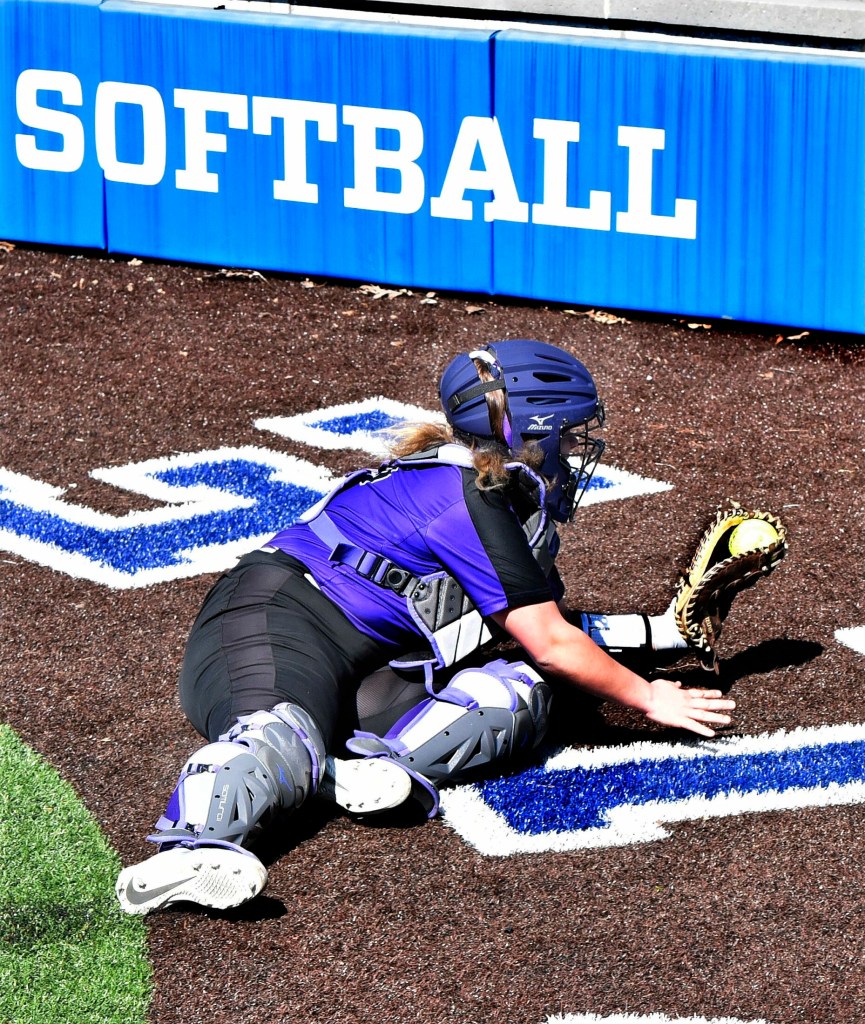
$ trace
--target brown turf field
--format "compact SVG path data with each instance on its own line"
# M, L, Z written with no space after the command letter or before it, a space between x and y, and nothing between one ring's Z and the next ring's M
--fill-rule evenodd
M732 732L747 734L865 721L864 658L834 639L836 628L865 625L861 576L865 555L862 476L865 355L859 339L730 324L691 326L675 317L632 314L606 324L580 310L471 296L408 294L377 298L355 285L18 248L0 260L0 466L67 489L68 499L114 515L148 506L147 500L94 481L90 469L220 446L265 445L346 471L363 459L346 452L313 452L253 428L253 420L383 395L434 408L437 374L457 351L500 337L535 337L567 346L593 370L608 408L607 463L675 485L669 492L584 509L564 536L563 568L573 605L597 610L661 612L706 516L727 496L780 513L790 529L790 556L770 580L737 599L724 637L721 681L739 702ZM658 1014L790 1024L854 1024L865 1019L862 805L682 821L665 840L636 846L505 858L481 857L442 821L411 827L369 828L317 809L289 827L266 851L271 881L264 897L225 915L176 910L147 919L156 981L154 1023L541 1024L552 1014ZM126 864L148 855L144 840L197 738L180 713L175 686L186 631L213 576L116 591L0 551L2 716L73 783ZM658 734L633 716L604 708L600 716L563 706L556 729L565 742L610 744ZM686 660L678 677L702 685L706 676Z

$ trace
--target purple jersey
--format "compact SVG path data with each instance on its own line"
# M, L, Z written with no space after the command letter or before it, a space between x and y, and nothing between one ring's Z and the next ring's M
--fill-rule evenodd
M517 488L481 490L477 487L475 469L444 463L388 468L374 477L350 485L332 497L326 507L328 517L351 544L383 556L420 577L444 570L454 577L483 616L507 609L557 599L561 596L556 572L549 582L534 557L513 504L522 498ZM298 522L277 534L270 543L305 563L322 591L360 631L387 644L408 650L417 645L420 633L407 608L406 598L365 578L349 566L329 561L330 548L305 522Z

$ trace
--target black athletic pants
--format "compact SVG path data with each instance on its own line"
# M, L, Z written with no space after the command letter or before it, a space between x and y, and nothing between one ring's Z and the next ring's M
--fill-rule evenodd
M269 709L282 702L293 702L304 708L317 723L330 750L343 723L356 724L355 692L364 676L387 661L388 654L381 645L357 630L335 605L304 576L305 566L282 552L256 551L241 558L235 567L219 579L208 594L192 628L181 671L180 692L182 707L194 727L211 742L233 725L237 716Z

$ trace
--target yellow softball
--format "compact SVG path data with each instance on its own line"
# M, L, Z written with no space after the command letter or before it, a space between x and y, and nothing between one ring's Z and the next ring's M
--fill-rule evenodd
M777 541L778 534L774 527L766 521L761 519L748 519L739 524L730 535L728 543L730 554L736 557L746 552L768 547Z

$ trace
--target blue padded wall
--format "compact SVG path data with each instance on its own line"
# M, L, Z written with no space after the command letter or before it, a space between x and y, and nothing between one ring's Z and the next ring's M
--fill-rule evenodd
M0 0L0 235L19 240L101 248L147 256L560 301L865 332L865 58L689 45L653 45L514 30L495 32L211 10L111 0Z
M491 291L491 227L480 220L467 223L426 216L431 192L443 178L452 149L454 128L465 114L490 109L489 39L479 32L428 32L385 25L348 24L333 20L188 10L179 18L176 8L145 7L122 0L108 0L103 7L103 79L132 80L154 86L163 97L168 145L165 177L154 187L108 182L107 199L110 244L113 249L190 260L378 280L402 280L418 285ZM412 171L420 212L388 212L347 207L343 191L354 183L354 126L345 123L346 106L404 111L422 132L422 152ZM306 125L306 181L318 188L317 202L274 199L274 183L284 174L283 121L270 119L271 135L254 133L253 98L286 98L327 105L335 141L319 141L317 120ZM218 175L218 193L177 189L174 170L184 166L184 110L174 105L174 89L214 91L245 98L245 128L230 128L227 113L208 113L207 130L226 136L226 153L213 152L206 157L209 173ZM393 167L377 171L377 187L383 193L401 193L410 187ZM395 128L377 134L380 149L396 148L402 140ZM241 104L234 100L239 124Z
M521 191L533 203L543 199L545 144L532 138L533 118L579 122L579 141L568 146L568 204L587 207L590 189L610 194L609 229L495 223L496 290L540 298L760 321L861 329L865 323L865 134L855 129L865 114L865 61L782 57L759 52L575 42L509 31L496 38L496 107ZM618 144L621 126L664 130L664 148L651 151L651 214L670 218L677 198L696 202L694 237L666 237L617 231L618 215L628 209L631 148Z
M0 236L40 243L104 248L105 244L102 174L91 147L80 153L89 100L98 84L100 41L98 0L80 0L74 3L50 0L0 0ZM24 92L37 97L40 108L60 112L61 122L49 128L23 125L17 114L16 97L20 88L22 106L26 103ZM65 100L60 92L39 90L39 78L25 75L19 84L21 73L45 69L74 72L74 77L66 80ZM19 147L24 160L37 164L64 163L71 167L81 161L74 171L37 168L25 165L19 157ZM16 139L23 134L32 141Z

